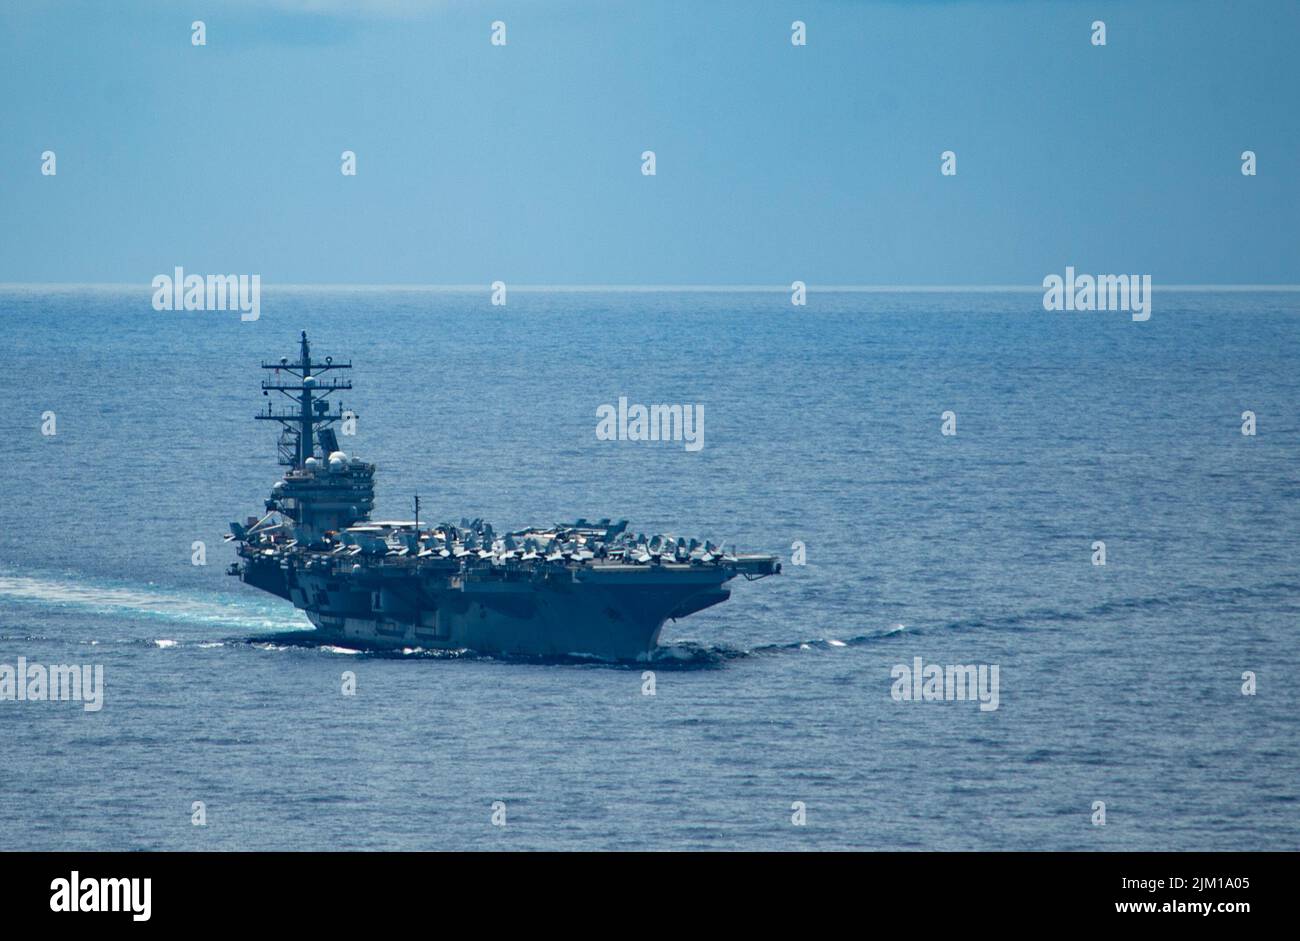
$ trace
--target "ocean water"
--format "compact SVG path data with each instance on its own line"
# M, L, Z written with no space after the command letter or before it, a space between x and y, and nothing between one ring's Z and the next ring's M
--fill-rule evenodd
M0 369L6 476L0 531L0 662L102 664L106 685L102 711L70 703L0 702L0 829L7 849L1300 849L1299 645L1300 293L1158 291L1149 323L1118 313L1044 313L1038 293L815 293L801 310L780 292L518 292L494 309L483 291L265 289L260 321L242 324L236 313L154 313L147 288L0 288ZM408 518L417 491L424 519L483 516L502 528L588 516L629 517L637 530L698 535L785 555L804 542L807 564L736 590L728 603L668 626L654 664L521 663L467 656L379 656L295 642L307 621L288 605L227 578L226 523L257 511L277 475L273 431L257 421L259 361L292 354L304 328L318 353L353 359L358 430L348 449L378 463L378 516ZM618 400L703 404L705 445L597 441L595 409ZM998 665L999 704L894 701L891 669L920 655L927 663ZM1257 414L1258 435L1240 433L1244 410ZM942 436L940 414L956 413L957 435ZM207 565L191 565L193 541L206 542ZM191 825L192 802L205 802L207 826ZM357 674L356 696L340 694L345 670ZM505 803L507 826L491 825L493 802ZM1095 540L1106 542L1107 565L1091 564ZM655 671L656 696L641 694L645 669ZM57 435L41 435L45 411L56 413ZM1243 672L1256 674L1257 695L1242 695ZM1092 825L1095 801L1106 803L1106 825ZM806 825L791 824L793 803L805 804Z

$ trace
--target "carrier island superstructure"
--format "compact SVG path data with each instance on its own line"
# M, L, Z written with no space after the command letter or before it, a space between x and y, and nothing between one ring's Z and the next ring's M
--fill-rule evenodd
M578 521L501 533L480 519L422 525L417 497L411 521L373 521L375 465L341 450L334 427L352 416L332 394L353 388L343 374L352 363L313 359L306 332L302 333L298 359L261 364L274 375L261 383L264 396L282 396L291 404L266 406L255 418L281 425L278 453L287 470L273 488L262 515L230 526L240 559L228 571L251 585L287 599L307 614L322 641L364 649L405 648L468 650L493 655L536 657L587 656L611 660L643 660L654 653L663 624L723 602L731 595L726 585L739 574L750 581L781 572L780 560L770 555L741 555L707 541L631 532L625 520Z

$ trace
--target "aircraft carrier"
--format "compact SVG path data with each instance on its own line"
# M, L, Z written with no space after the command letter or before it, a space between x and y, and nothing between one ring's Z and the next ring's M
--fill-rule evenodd
M306 612L322 641L362 649L416 648L472 651L492 655L548 658L580 656L611 660L644 660L652 656L664 624L723 602L731 595L725 585L738 575L751 581L781 572L780 560L770 555L741 555L704 540L632 533L624 520L577 521L502 533L480 519L422 525L416 496L413 521L372 521L375 465L341 450L334 426L356 416L328 396L353 387L337 373L351 369L351 363L313 360L306 332L301 335L299 359L260 364L275 375L261 383L264 396L283 396L291 403L277 408L269 403L255 418L280 424L279 453L286 472L273 488L262 515L230 526L239 559L227 570L248 584L284 598Z

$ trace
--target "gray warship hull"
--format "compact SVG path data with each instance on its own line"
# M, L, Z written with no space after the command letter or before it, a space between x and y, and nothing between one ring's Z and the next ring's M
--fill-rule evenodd
M322 641L367 649L417 649L467 650L510 657L554 658L584 656L610 660L644 660L654 653L664 624L726 600L731 592L722 585L732 575L725 570L670 564L657 566L611 565L577 571L559 568L539 573L521 573L518 578L478 577L473 573L427 571L425 566L371 565L356 573L332 571L326 558L311 561L311 567L274 560L245 566L244 581L286 598L307 614Z

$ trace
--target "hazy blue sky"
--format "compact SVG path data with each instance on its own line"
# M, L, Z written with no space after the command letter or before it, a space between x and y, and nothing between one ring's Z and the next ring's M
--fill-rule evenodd
M0 281L142 282L182 264L190 273L259 273L265 282L623 284L1039 284L1047 272L1151 273L1156 283L1300 283L1300 2L1277 2L726 2L317 1L5 2L0 10ZM790 45L790 22L807 21L808 46ZM507 22L508 46L489 45L492 20ZM191 20L207 22L207 47L190 45ZM340 175L340 153L357 152L358 176ZM640 174L640 153L657 151L658 176ZM940 153L957 152L957 177L940 175ZM40 153L57 152L57 177L40 175ZM1107 22L1107 46L1089 44L1092 20ZM1240 153L1257 152L1258 176L1240 174Z

